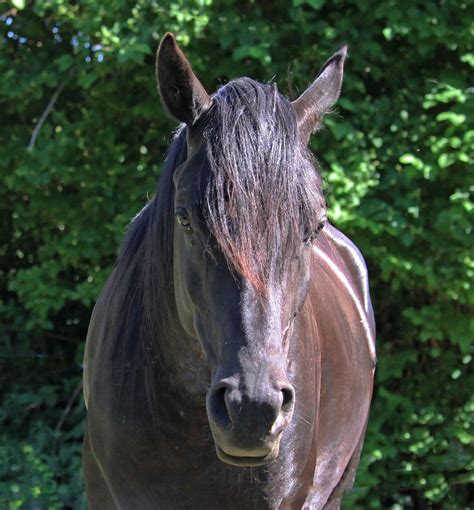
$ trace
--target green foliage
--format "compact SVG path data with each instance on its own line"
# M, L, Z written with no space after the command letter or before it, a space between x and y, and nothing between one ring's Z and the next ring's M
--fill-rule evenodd
M85 509L85 501L83 483L81 472L81 447L83 431L83 406L80 399L73 399L69 412L61 414L62 409L69 408L67 402L71 392L75 396L80 388L77 377L57 378L55 383L45 384L47 370L41 366L43 383L40 387L32 384L15 384L11 385L0 410L0 423L7 426L0 433L0 457L2 461L0 468L0 508L7 510L26 509L39 509L58 510L66 508Z
M154 76L154 51L165 30L174 31L208 90L233 77L247 75L266 81L276 77L282 91L295 98L311 80L320 64L344 42L351 47L342 97L322 132L311 141L325 181L332 221L357 242L368 262L379 333L377 386L365 448L355 487L345 500L345 508L465 508L469 503L469 483L473 481L472 440L474 421L472 362L474 261L472 254L474 111L472 76L474 63L472 2L387 0L376 3L365 0L244 2L116 0L108 2L50 0L16 1L0 10L0 112L0 213L2 219L0 233L0 379L2 391L0 414L0 509L62 509L83 507L80 455L83 411L79 396L68 406L80 376L81 351L91 307L114 262L114 255L129 221L153 192L173 125L159 105Z

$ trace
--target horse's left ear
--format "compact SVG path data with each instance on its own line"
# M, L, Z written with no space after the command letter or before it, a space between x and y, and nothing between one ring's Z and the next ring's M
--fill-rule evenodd
M169 32L164 35L157 52L156 68L159 91L164 105L172 116L180 122L184 122L191 127L198 119L211 105L211 99L194 73L190 64L183 52L179 47L173 34Z
M296 114L300 134L305 143L308 143L311 134L318 129L323 117L335 102L339 96L342 84L344 62L347 52L347 46L344 46L326 62L318 74L314 81L302 95L292 103Z

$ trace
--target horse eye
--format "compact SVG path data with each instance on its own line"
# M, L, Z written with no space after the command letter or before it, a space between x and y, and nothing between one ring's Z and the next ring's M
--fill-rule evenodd
M309 244L314 241L322 229L324 228L325 224L325 219L324 219L319 222L319 223L315 230L310 234L305 236L303 240L304 244Z
M187 233L191 232L192 230L190 221L186 214L183 210L177 210L175 214L177 223L183 228L184 228Z

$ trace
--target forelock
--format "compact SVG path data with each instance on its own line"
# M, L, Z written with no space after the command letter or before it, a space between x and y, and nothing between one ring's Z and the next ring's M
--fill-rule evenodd
M278 92L276 84L264 85L248 78L241 78L225 85L214 95L211 115L204 133L210 169L210 177L204 200L204 214L210 231L231 267L263 294L272 278L279 277L285 270L290 259L297 251L306 230L312 228L324 214L324 200L321 189L321 181L314 167L313 157L299 138L294 110L290 102Z

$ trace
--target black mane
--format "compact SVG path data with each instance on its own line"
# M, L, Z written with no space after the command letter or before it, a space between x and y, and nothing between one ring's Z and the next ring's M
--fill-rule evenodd
M105 345L105 356L113 362L114 380L123 387L123 397L134 394L128 390L139 379L145 379L148 412L154 422L157 415L157 385L164 379L173 379L173 374L159 368L173 365L171 360L163 356L164 352L179 352L179 344L172 349L166 348L166 340L171 337L184 339L185 335L177 321L173 287L173 230L174 216L173 212L174 194L173 178L174 170L186 159L186 132L181 128L170 147L155 196L132 221L119 253L114 271L102 295L108 307L113 308L112 313L107 314L107 325L109 338ZM134 364L135 370L128 373L126 367Z

